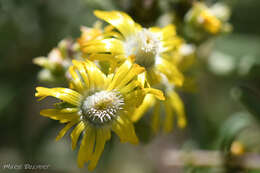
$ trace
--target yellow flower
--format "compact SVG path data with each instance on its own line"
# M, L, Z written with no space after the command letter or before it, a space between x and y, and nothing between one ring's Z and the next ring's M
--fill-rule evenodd
M88 169L93 170L96 166L99 159L104 148L106 141L110 139L111 135L111 130L117 134L122 142L129 142L133 144L137 144L138 140L135 133L133 123L129 120L132 113L142 102L146 94L155 94L160 99L164 99L163 94L158 90L151 88L144 88L137 79L137 75L145 71L144 69L138 65L133 63L131 59L127 59L117 70L116 72L108 75L106 75L92 62L88 60L84 62L73 60L74 65L70 67L69 71L72 79L71 84L71 89L65 88L51 88L37 87L36 97L40 97L40 99L50 96L60 99L62 102L58 103L54 109L46 109L41 111L40 114L50 118L67 124L59 133L56 139L58 140L62 138L69 129L75 125L74 129L71 133L72 149L75 149L79 137L82 132L84 138L82 139L78 155L78 163L79 167L83 167L85 163L89 162Z
M220 32L221 28L221 24L220 20L216 18L213 14L211 14L209 10L203 10L200 14L198 20L199 23L202 24L203 28L208 32L212 34L216 34Z
M213 35L217 34L221 32L223 28L222 22L214 13L211 8L207 7L204 3L198 2L196 4L195 2L193 6L191 9L187 14L185 18L186 18L185 20L193 24L193 25L201 30L201 29L210 34L214 34Z
M94 55L89 57L91 60L110 61L112 60L119 64L123 62L125 58L130 56L134 58L135 62L146 69L145 76L149 84L153 85L161 82L162 75L166 76L170 82L177 86L181 86L183 82L183 77L172 61L172 54L182 41L179 37L177 37L174 25L169 25L163 28L154 27L148 28L143 28L138 24L134 22L132 18L125 13L117 11L106 12L104 11L95 11L94 14L99 18L111 24L114 29L109 32L107 32L103 39L97 39L80 44L82 52L87 55Z
M245 148L244 144L239 141L236 141L232 142L230 150L233 155L239 156L244 154L245 152Z

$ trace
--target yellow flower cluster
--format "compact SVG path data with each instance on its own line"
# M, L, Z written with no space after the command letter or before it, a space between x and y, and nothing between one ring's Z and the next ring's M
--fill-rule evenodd
M106 12L104 11L95 11L94 14L109 24L103 30L99 24L92 28L82 27L82 34L78 41L81 56L85 60L72 60L72 65L68 68L69 84L69 88L54 88L36 87L36 97L42 99L48 96L57 98L62 101L57 103L54 108L42 110L40 114L63 123L67 123L65 127L58 133L57 140L61 139L69 129L75 126L74 130L71 132L72 148L75 149L79 138L81 134L83 135L78 155L78 163L79 167L83 167L84 163L88 163L89 170L93 170L96 166L106 143L111 138L111 131L117 134L122 142L138 143L138 139L135 132L133 123L141 119L149 109L154 109L151 117L151 127L156 133L162 123L164 132L170 132L173 128L174 114L177 114L177 125L182 128L186 126L186 120L183 102L175 90L176 87L182 87L184 81L184 77L180 69L181 63L187 54L187 50L183 52L185 43L181 38L176 35L175 25L169 25L162 28L156 27L144 28L123 12L115 11Z

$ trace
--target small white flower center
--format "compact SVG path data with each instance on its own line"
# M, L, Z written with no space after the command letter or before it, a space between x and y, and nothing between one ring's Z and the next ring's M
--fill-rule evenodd
M134 55L136 60L136 63L146 68L147 69L151 68L155 63L156 59L157 54L158 56L159 48L159 41L155 35L147 29L142 29L142 30L138 32L135 36L131 36L130 38L127 38L124 46L125 51L127 56Z
M122 96L119 92L113 91L101 91L93 94L85 98L82 103L80 112L82 119L88 121L93 124L98 125L110 122L112 120L118 115L120 110L123 109L124 101L123 97Z

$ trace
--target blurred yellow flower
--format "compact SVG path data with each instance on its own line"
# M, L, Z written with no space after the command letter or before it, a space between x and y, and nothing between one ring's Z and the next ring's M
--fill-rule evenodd
M198 19L198 23L202 24L203 28L208 32L212 34L216 34L220 32L221 28L221 21L218 19L212 14L211 14L209 10L204 10L199 14Z
M245 146L239 141L235 141L233 142L232 142L230 150L232 154L237 156L242 155L245 153Z
M197 28L198 30L198 32L193 33L198 35L202 34L201 31L203 31L209 34L215 35L220 33L224 31L226 27L226 22L222 19L221 21L221 18L218 13L222 13L221 12L217 12L212 8L207 7L204 3L198 2L196 2L186 15L185 17L185 21L186 21L188 26L191 26L196 27L189 31L192 32L194 32Z
M182 44L182 39L176 36L175 25L169 25L163 28L154 27L148 28L144 28L134 22L132 18L125 13L118 11L112 11L108 12L104 11L95 11L94 14L99 18L109 23L113 29L105 34L103 39L97 39L79 44L84 54L89 55L91 60L109 61L113 60L116 64L120 64L126 59L124 58L130 56L134 58L135 62L146 69L145 77L149 84L152 85L160 83L162 75L166 76L170 82L177 86L181 86L183 82L183 76L172 61L172 55L178 46Z
M132 114L135 110L142 102L146 94L155 94L160 99L164 99L163 93L158 90L151 88L144 88L137 79L137 75L144 72L144 68L136 64L133 64L133 60L127 59L117 70L116 72L106 75L92 62L88 60L84 62L73 60L74 65L69 68L69 70L71 77L71 89L65 88L51 88L37 87L36 97L40 97L40 99L50 96L60 99L62 102L58 103L54 109L46 109L41 111L40 114L50 118L67 124L59 133L56 139L57 140L61 139L70 128L76 125L70 136L72 141L72 149L76 148L77 142L81 133L83 134L83 139L82 139L78 155L78 163L79 167L83 167L85 163L89 162L88 169L93 170L96 166L103 150L106 142L111 136L111 130L117 134L122 142L129 142L136 145L138 141L132 122L130 120Z

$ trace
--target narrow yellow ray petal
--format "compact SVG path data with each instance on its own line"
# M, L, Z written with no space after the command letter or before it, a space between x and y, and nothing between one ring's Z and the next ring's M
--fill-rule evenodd
M157 99L161 100L165 100L165 98L163 92L160 90L152 88L146 88L144 89L147 95L148 94L153 94Z
M158 59L158 63L156 64L156 68L161 72L167 76L168 80L174 84L176 86L182 86L184 79L183 75L182 74L173 63L171 63L168 61L162 58L161 57L159 61Z
M102 71L92 62L88 60L86 60L86 62L84 64L85 68L87 71L89 79L90 87L91 88L98 88L103 87L104 83L105 83L106 77Z
M84 122L81 121L74 129L71 133L70 135L71 137L72 145L72 149L73 151L76 147L78 139L81 133L85 128L85 126Z
M112 130L119 136L121 144L122 143L128 142L127 141L127 140L124 133L123 129L121 125L115 122L115 123L112 124Z
M65 108L58 110L62 113L75 113L79 111L79 109L77 108Z
M104 38L111 38L111 37L121 40L125 39L123 37L120 33L113 31L105 33L103 35Z
M89 80L88 78L86 69L84 67L83 63L75 60L72 60L72 62L77 69L81 76L84 82L85 88L88 89L89 89Z
M95 168L102 153L103 152L106 141L105 136L106 138L104 131L103 133L103 129L99 129L97 130L97 134L96 141L95 150L91 158L90 162L88 166L88 170L92 171Z
M160 102L157 101L154 107L154 108L151 118L151 126L154 133L157 133L159 131L160 119Z
M78 165L81 169L83 167L85 162L87 162L90 158L92 154L94 149L94 145L96 137L95 133L95 129L94 129L88 125L85 131L84 129L85 134L83 136L78 154Z
M108 86L108 90L111 90L115 89L115 88L127 74L132 66L132 61L129 59L127 59L118 69L115 73L115 74L110 85Z
M77 106L80 104L81 96L79 93L73 90L66 88L51 88L51 89L43 87L37 87L36 90L37 91L35 95L37 97L43 97L52 96L62 100L71 104Z
M139 142L138 138L137 138L133 124L130 120L126 115L122 115L120 118L122 119L123 123L120 125L124 126L125 132L128 136L127 135L127 140L132 144L138 144Z
M142 67L136 64L133 64L132 68L129 71L125 77L121 79L121 82L120 80L115 88L118 89L122 88L124 86L135 77L137 77L137 75L145 71L145 68Z
M104 20L112 25L116 28L122 33L124 37L129 37L127 36L131 35L135 34L135 23L132 18L125 13L117 11L114 11L108 12L95 10L94 13L97 17Z
M174 124L173 119L174 121L173 117L174 119L173 110L172 111L171 106L169 102L167 101L164 102L165 110L165 116L163 129L165 133L168 133L172 131L173 127L173 122Z
M78 121L79 120L74 120L72 121L65 126L59 133L56 138L56 141L60 140L72 126L74 126Z
M74 66L70 66L69 71L70 74L72 78L71 83L72 81L74 88L75 86L75 89L81 93L82 93L84 89L83 86L81 79L80 75L79 77L78 75L76 71L75 72L75 68Z
M110 140L111 138L111 132L110 128L104 128L104 132L106 137L106 140Z
M177 120L178 125L180 128L184 128L185 127L187 123L186 120L185 111L183 103L181 99L176 92L173 91L168 93L169 95L169 101L176 113L178 117L178 122Z
M169 38L170 38L170 39L175 37L176 35L176 27L172 24L170 24L161 29L161 33L163 34L163 39L165 40Z
M122 41L119 40L114 38L107 38L109 39L96 40L89 42L87 45L83 45L82 49L84 53L108 53L119 54L123 54L124 52L123 44Z
M120 89L120 93L125 94L133 91L136 87L140 86L141 88L141 85L139 81L134 80L132 81L128 84L124 86L124 87Z
M59 120L63 122L61 123L63 123L74 120L75 118L79 118L79 117L76 112L70 113L61 112L60 110L54 109L43 109L45 110L41 110L40 113L41 115L55 120Z
M147 94L144 99L142 104L137 108L133 114L134 115L130 115L131 117L131 121L136 122L146 113L144 112L147 112L149 108L150 108L154 105L155 101L154 97L150 94Z
M138 144L138 142L139 142L137 137L135 133L134 127L132 123L126 115L122 115L118 117L117 118L116 120L118 125L120 125L120 129L119 133L116 131L115 131L119 137L120 137L121 141L133 143L131 144Z
M133 107L137 107L141 105L145 96L145 91L142 89L136 89L138 90L134 90L134 91L127 94L126 93L125 99L125 103L126 109L129 109L133 111L134 110Z

